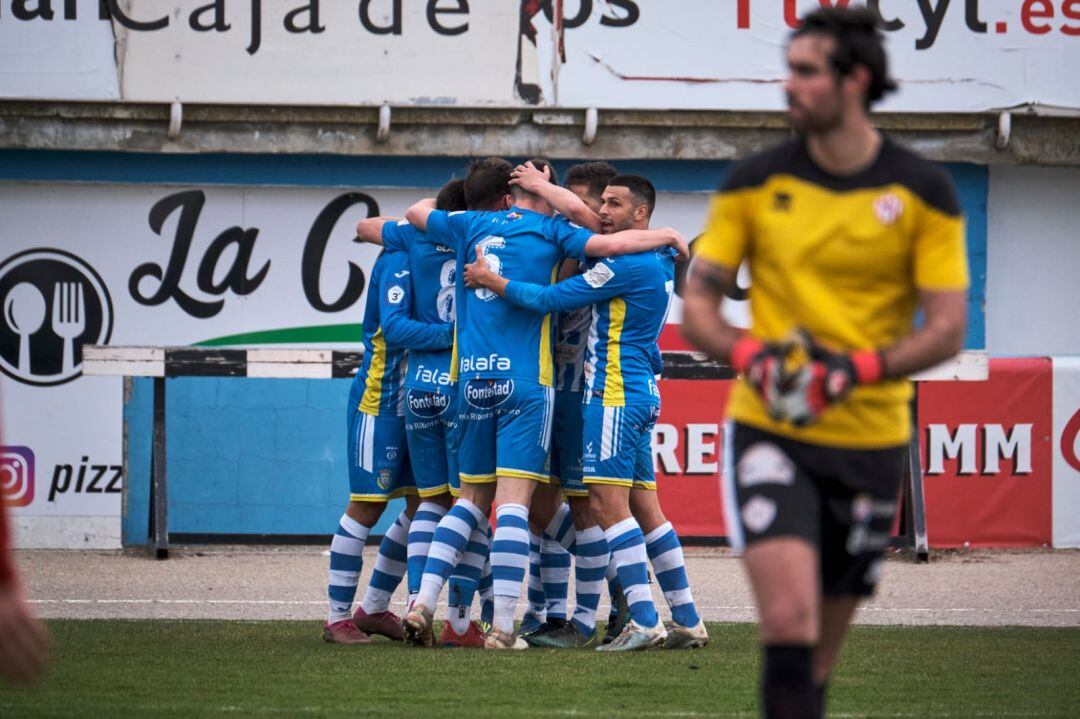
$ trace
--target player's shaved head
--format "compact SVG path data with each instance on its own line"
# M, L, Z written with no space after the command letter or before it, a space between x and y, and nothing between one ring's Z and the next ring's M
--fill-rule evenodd
M464 182L464 193L468 209L486 211L502 209L504 198L511 192L509 183L513 167L506 159L495 157L491 157L471 163L469 173Z
M464 188L466 180L457 178L449 181L441 188L436 198L436 209L442 211L459 211L467 209L467 205Z
M613 177L608 183L608 187L624 187L628 189L635 206L646 205L648 216L652 216L656 203L656 193L655 188L649 180L641 175L631 174L621 174Z

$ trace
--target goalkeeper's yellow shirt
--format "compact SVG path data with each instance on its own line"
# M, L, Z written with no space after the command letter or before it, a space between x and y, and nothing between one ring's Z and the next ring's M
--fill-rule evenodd
M920 290L956 291L968 288L964 227L954 186L945 171L885 137L877 160L866 170L848 178L829 175L814 164L801 137L737 164L712 202L706 231L695 245L697 258L735 270L746 260L751 277L750 301L751 335L764 341L783 341L797 326L805 329L824 346L836 351L887 348L911 333ZM825 410L817 422L803 428L771 420L757 394L742 380L733 388L727 414L733 420L800 441L841 448L877 448L901 445L909 441L911 385L908 380L891 380L856 388L845 400Z

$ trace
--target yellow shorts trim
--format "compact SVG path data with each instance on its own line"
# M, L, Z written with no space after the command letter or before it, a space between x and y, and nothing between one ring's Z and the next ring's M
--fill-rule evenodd
M418 489L417 492L421 498L428 498L441 495L446 493L451 490L449 483L447 483L436 487L425 489Z
M461 491L450 486L449 492L452 497L456 499L461 497Z
M461 482L475 484L482 484L493 483L497 481L497 476L494 474L470 475L472 474L459 473L459 478Z
M349 501L354 502L387 503L385 502L405 496L414 496L419 493L415 487L408 487L399 489L387 494L356 494L350 493Z
M585 477L582 482L587 485L592 484L619 486L628 488L632 488L634 484L633 479L627 479L604 477Z
M583 498L588 498L589 494L587 490L566 490L564 487L563 493L566 497Z
M657 491L657 485L656 481L648 482L636 480L633 483L633 489L639 490L650 491Z
M551 479L550 475L530 472L522 470L496 467L496 475L501 476L530 480L544 484L551 484Z

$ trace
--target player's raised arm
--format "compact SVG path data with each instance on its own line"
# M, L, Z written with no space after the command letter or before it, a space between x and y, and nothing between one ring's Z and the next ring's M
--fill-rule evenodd
M430 214L436 210L436 200L433 198L426 198L412 205L406 212L406 218L413 226L422 231L427 231L427 224Z
M643 252L666 246L676 251L678 261L684 261L690 258L689 246L683 235L673 228L668 227L654 230L630 229L608 235L593 235L585 245L585 255L593 257L608 257Z
M408 256L402 252L391 252L386 257L385 285L381 290L383 295L379 298L381 323L384 337L391 347L420 350L437 350L450 348L453 343L453 325L449 323L426 323L413 319L411 312L412 302Z
M356 236L355 241L379 245L383 245L383 226L388 223L398 222L400 218L384 216L366 218L358 223L356 230Z
M558 212L572 222L596 232L602 232L600 217L580 197L570 190L551 183L549 167L545 167L543 171L538 170L530 161L520 165L512 172L510 183L540 197L546 201Z

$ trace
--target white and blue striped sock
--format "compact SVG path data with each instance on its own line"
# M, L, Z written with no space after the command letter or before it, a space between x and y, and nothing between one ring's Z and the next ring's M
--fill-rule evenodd
M541 568L541 537L529 529L529 569L527 589L527 608L522 621L521 631L530 631L544 622L546 618L547 599L544 592Z
M575 533L571 512L567 503L563 502L557 510L553 518L544 531L545 536L559 543L563 548L572 553L574 551Z
M575 608L572 621L585 636L590 636L595 632L596 616L610 556L603 531L597 524L584 530L577 531L575 545Z
M540 562L540 574L544 595L546 599L546 620L558 619L565 620L568 612L568 595L571 566L571 555L561 544L544 536L541 541Z
M646 550L644 536L636 520L631 517L619 522L605 530L604 534L616 563L618 576L628 602L632 618L640 625L647 628L655 627L659 621L649 586Z
M454 569L465 550L472 532L484 518L479 508L467 500L460 499L438 523L431 542L418 596L416 601L430 610L434 609L443 585Z
M448 620L456 633L461 634L467 631L471 615L471 606L476 593L490 548L487 521L473 530L464 553L448 582Z
M380 544L374 568L361 604L364 612L370 615L389 611L391 597L396 590L406 572L407 552L407 544L411 521L403 510L385 534Z
M409 530L407 555L409 604L412 603L419 591L426 561L435 530L439 522L447 514L447 508L433 502L422 502L415 513Z
M700 620L692 595L685 566L685 560L679 539L670 522L667 522L651 532L645 537L647 553L660 587L671 610L673 621L685 627L695 627Z
M491 561L495 601L493 627L497 630L509 633L514 632L514 614L529 561L528 508L523 504L508 503L499 506L496 513L497 523L492 544Z
M346 514L341 517L338 528L332 540L330 551L330 566L328 590L329 608L328 622L332 623L351 618L352 607L362 566L362 553L370 528L364 526Z

